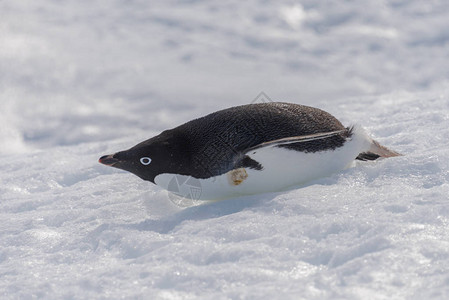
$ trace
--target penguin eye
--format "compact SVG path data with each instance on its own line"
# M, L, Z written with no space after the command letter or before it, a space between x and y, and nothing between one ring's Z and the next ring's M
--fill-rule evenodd
M140 158L140 160L141 164L145 165L149 165L151 163L151 159L148 157L144 157Z

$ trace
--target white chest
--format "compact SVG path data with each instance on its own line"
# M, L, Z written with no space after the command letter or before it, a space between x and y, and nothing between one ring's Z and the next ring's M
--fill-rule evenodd
M244 195L279 191L340 171L350 166L359 153L368 147L370 140L362 130L358 129L351 138L342 147L332 150L309 153L300 152L278 147L265 147L247 153L250 157L258 162L263 166L262 171L248 168L239 168L218 176L206 179L199 179L188 176L167 173L156 176L155 183L159 186L178 195L192 198L194 200L216 200Z

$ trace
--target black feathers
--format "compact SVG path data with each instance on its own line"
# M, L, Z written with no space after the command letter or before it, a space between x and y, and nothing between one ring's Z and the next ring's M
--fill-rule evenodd
M286 103L272 102L265 103L245 105L222 110L191 121L172 129L164 131L159 135L138 144L128 150L119 152L120 160L112 166L129 171L146 180L153 181L158 174L169 173L173 174L188 175L201 179L217 176L238 168L248 168L256 170L263 170L263 165L251 156L250 150L268 146L281 147L294 151L307 152L317 152L336 149L343 146L352 135L352 128L346 128L334 117L328 113L319 109L301 105ZM151 159L151 163L145 165L140 162L142 157ZM363 154L358 159L370 159L373 155Z

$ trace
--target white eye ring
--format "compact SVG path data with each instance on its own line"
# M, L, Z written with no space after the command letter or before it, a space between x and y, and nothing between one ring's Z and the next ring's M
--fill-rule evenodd
M151 159L148 157L144 157L140 158L140 160L141 164L145 165L149 165L151 163Z

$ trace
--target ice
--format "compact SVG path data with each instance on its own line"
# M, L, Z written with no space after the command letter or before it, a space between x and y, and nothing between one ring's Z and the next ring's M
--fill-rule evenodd
M370 299L447 299L449 295L449 198L449 68L448 1L337 2L321 1L153 1L43 1L4 1L0 3L0 202L0 298L5 299ZM132 174L98 164L99 156L123 150L166 129L225 107L251 103L261 91L273 99L315 106L332 113L346 125L361 124L377 141L405 155L376 162L357 162L354 167L285 192L256 195L186 207L175 205L166 192Z

